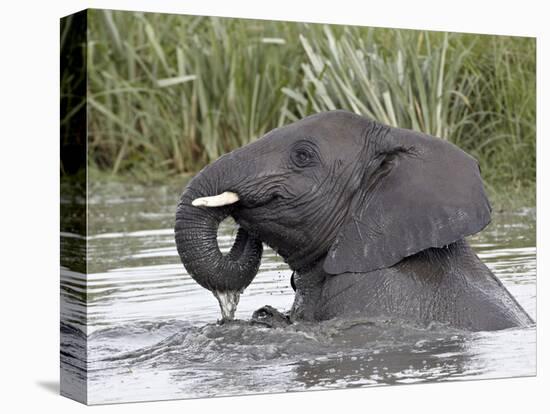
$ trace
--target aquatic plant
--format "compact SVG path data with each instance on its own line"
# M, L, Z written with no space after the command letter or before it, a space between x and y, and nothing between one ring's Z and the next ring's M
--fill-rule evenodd
M478 158L490 191L502 187L516 190L533 185L535 178L535 39L525 38L328 25L147 13L92 10L89 17L88 52L88 113L89 159L93 171L133 177L147 182L181 174L193 174L222 154L248 143L273 128L318 111L341 108L366 115L388 124L423 131L450 140Z

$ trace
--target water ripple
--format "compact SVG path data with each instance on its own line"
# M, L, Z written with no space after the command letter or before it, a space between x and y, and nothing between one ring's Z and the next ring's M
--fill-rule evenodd
M216 321L220 316L216 299L192 280L179 261L173 236L173 215L178 193L137 187L127 191L96 190L90 201L90 238L69 232L61 234L61 243L78 250L85 240L89 247L88 276L67 261L61 269L63 336L62 368L78 381L88 380L89 403L134 401L296 390L355 387L381 384L402 384L419 382L534 375L536 368L536 328L471 334L434 325L428 330L384 320L329 321L315 324L296 324L284 329L269 329L246 322L254 310L268 304L280 309L289 309L294 298L288 266L271 250L266 247L258 276L242 296L234 324L217 325ZM533 209L523 209L517 213L496 215L488 229L469 239L478 254L530 314L536 318L536 273L535 214ZM219 231L219 244L224 253L230 249L236 233L234 224L225 221ZM87 349L81 346L87 338Z

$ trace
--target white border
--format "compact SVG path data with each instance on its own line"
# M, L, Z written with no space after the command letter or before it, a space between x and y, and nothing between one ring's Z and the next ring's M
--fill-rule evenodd
M389 412L539 412L547 405L549 368L545 350L550 348L547 338L548 323L547 284L545 279L549 261L548 221L545 212L548 207L548 191L543 191L542 184L549 186L549 163L544 161L550 155L546 136L548 121L542 117L548 113L549 83L543 75L550 76L548 14L542 1L482 1L462 0L453 2L413 0L360 1L340 0L332 2L287 0L259 1L215 0L99 0L95 1L59 0L53 2L20 0L2 3L0 15L1 46L0 79L0 140L1 196L0 225L1 233L0 266L1 318L0 330L3 367L0 373L2 410L7 413L23 407L48 412L78 412L85 408L48 390L58 378L58 315L59 303L58 280L58 195L59 150L58 145L58 17L89 7L287 20L325 22L390 27L537 36L538 51L538 169L538 311L538 377L530 378L372 388L364 389L118 405L95 408L95 412L145 412L156 409L165 412L293 412L297 410Z

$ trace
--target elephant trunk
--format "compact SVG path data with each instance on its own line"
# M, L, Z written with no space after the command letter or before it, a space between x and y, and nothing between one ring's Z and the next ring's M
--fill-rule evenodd
M178 252L182 262L188 272L196 282L213 293L219 301L222 312L223 320L232 319L237 305L240 293L248 286L256 275L259 267L262 254L262 242L249 234L241 227L238 231L234 244L228 254L222 254L218 246L217 235L219 224L230 215L233 206L225 204L215 197L219 193L215 191L222 186L216 177L223 177L222 173L212 175L212 169L207 168L191 181L182 196L176 212L175 237ZM224 203L235 203L236 199L232 199Z

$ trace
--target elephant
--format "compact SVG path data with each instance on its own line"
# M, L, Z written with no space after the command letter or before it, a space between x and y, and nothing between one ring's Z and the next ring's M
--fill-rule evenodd
M357 317L398 319L424 326L438 324L468 331L487 331L526 326L535 323L486 265L479 259L465 238L483 230L491 220L491 207L485 192L478 161L448 141L419 132L388 126L366 117L342 110L318 113L270 131L260 138L221 157L201 170L186 186L176 209L175 236L178 253L189 274L203 287L213 292L226 310L224 318L231 319L240 295L258 273L264 243L281 256L293 272L291 282L296 294L291 309L284 314L268 306L254 312L254 320L284 320L288 323ZM217 242L218 223L231 215L239 227L232 249L225 255L220 252Z

